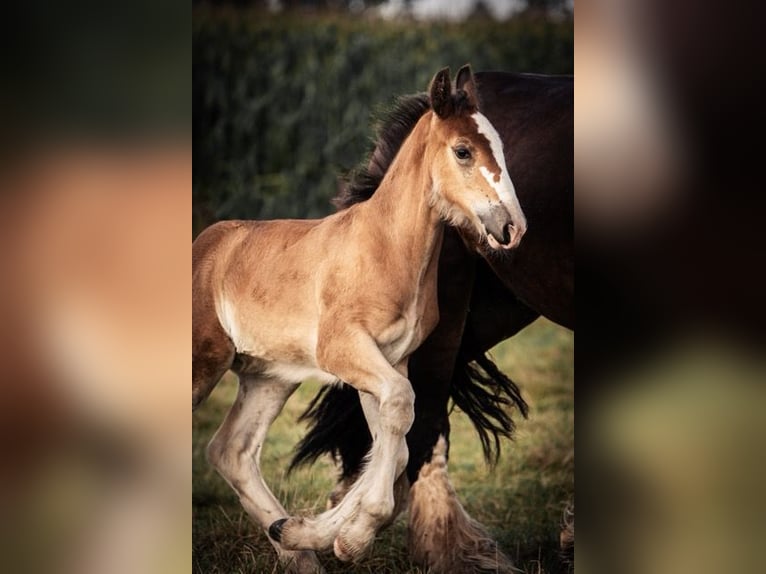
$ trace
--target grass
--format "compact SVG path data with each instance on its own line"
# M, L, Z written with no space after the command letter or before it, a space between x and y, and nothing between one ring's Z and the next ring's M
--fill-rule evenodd
M457 411L452 414L450 473L459 497L470 514L484 524L519 568L529 574L552 574L559 571L558 540L563 509L573 496L574 480L573 333L542 319L491 351L496 363L520 385L531 409L528 421L516 416L518 426L514 441L504 441L502 458L495 468L485 466L476 434L466 416ZM193 417L193 572L209 574L280 573L275 554L264 533L248 519L234 493L205 460L205 447L236 395L236 378L229 373ZM293 395L271 429L262 459L263 474L272 491L289 511L297 514L322 512L338 472L328 458L309 468L301 468L288 477L285 472L292 450L306 430L296 420L318 388L307 382ZM341 564L330 552L320 557L328 573L423 573L408 558L406 546L406 516L402 516L389 528L378 535L372 555L356 565Z

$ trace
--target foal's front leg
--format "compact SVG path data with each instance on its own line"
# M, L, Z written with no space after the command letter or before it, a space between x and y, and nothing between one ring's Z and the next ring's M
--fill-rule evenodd
M386 500L388 505L393 495L393 510L386 509L386 517L381 521L382 516L376 513L367 512L364 505L345 522L334 544L335 555L348 561L359 555L374 538L377 532L396 518L396 511L401 509L406 500L407 481L402 494L402 486L398 481L407 479L404 473L408 458L408 448L405 438L398 441L398 449L393 453L389 453L384 460L395 461L393 478L381 468L376 468L370 461L367 467L369 471L366 477L365 491L362 495L365 500ZM373 394L359 392L360 400L373 440L372 453L381 439L381 425L380 404ZM403 377L407 376L406 361L395 368ZM396 492L398 489L401 500L397 500ZM393 493L391 483L393 479L394 485Z
M370 336L363 332L355 331L338 338L337 333L332 341L332 347L318 348L317 354L322 369L332 373L369 397L365 402L374 401L369 411L377 413L377 431L366 467L346 496L336 507L314 518L292 518L276 522L268 532L286 548L326 549L332 545L336 555L343 560L353 560L363 555L373 541L376 532L389 521L395 507L393 484L406 466L408 453L404 437L414 420L414 393L408 379L390 365Z

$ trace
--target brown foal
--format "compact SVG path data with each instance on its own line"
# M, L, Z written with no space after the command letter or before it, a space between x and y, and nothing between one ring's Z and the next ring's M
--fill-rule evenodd
M312 550L332 549L342 561L362 557L394 510L394 483L407 465L408 453L404 438L413 421L414 394L407 376L407 359L438 323L437 270L445 221L474 231L496 250L516 247L527 227L507 170L500 137L479 108L472 72L467 65L459 71L453 91L448 68L436 73L429 90L432 111L426 112L408 136L376 193L369 200L320 220L224 221L207 228L193 243L193 409L203 401L228 368L239 374L239 393L227 417L208 447L208 458L236 492L248 514L266 530L278 554L293 572L313 572L322 569ZM268 428L302 380L310 376L326 384L342 381L358 390L373 440L366 469L337 506L315 517L290 517L267 487L259 470L260 454Z

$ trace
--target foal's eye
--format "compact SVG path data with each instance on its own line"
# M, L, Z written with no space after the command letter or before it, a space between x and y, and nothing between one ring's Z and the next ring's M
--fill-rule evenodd
M465 147L461 146L454 149L454 153L458 160L465 161L471 158L471 153L469 149Z

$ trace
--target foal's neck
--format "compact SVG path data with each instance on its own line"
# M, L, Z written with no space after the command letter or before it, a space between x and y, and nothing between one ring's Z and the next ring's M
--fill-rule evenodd
M433 159L429 154L427 144L432 112L427 112L418 122L403 144L374 195L365 203L370 217L379 231L379 237L387 243L387 247L396 254L398 259L414 270L427 271L430 261L438 257L442 241L444 225L430 200L434 185L430 170Z

